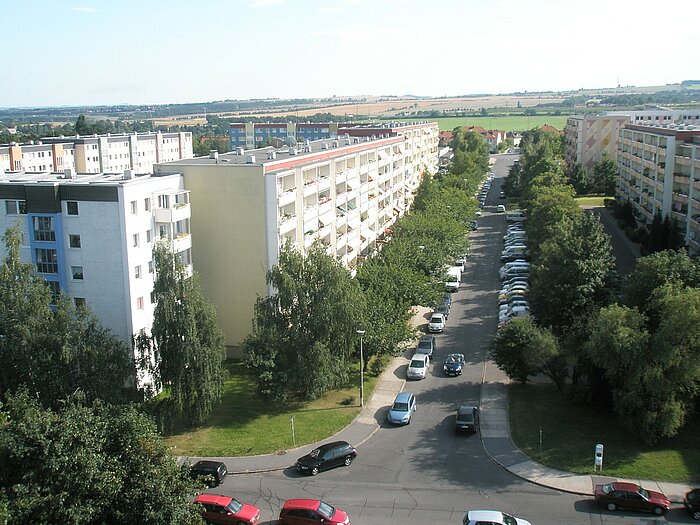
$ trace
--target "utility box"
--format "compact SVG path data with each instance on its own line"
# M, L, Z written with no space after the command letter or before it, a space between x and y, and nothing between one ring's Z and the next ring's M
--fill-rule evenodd
M603 460L604 448L603 444L598 444L595 446L594 467L594 471L598 470L602 471L603 464Z

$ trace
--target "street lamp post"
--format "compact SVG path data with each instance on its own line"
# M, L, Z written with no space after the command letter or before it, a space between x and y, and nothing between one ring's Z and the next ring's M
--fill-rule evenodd
M365 330L356 330L356 332L360 337L360 401L362 409L364 406L363 377L364 368L363 351L363 337L366 333Z

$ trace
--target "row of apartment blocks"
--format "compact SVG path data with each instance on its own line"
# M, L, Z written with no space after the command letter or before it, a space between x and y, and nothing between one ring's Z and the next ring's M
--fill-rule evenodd
M632 124L621 129L617 146L617 162L619 173L617 195L631 202L635 207L646 224L650 224L658 211L662 217L667 216L675 220L682 233L690 255L700 256L700 126L661 126Z
M215 307L228 347L238 347L250 331L255 300L270 293L265 272L278 261L279 251L288 242L304 252L316 240L350 269L379 246L395 221L409 208L424 172L436 172L438 153L438 128L436 123L417 123L389 133L386 128L357 127L336 140L311 141L298 147L268 148L155 164L153 175L134 175L131 170L119 175L59 173L7 173L0 176L0 193L3 231L17 222L23 232L22 259L35 265L54 290L67 292L78 303L87 302L104 325L128 342L141 329L150 330L154 306L151 298L153 279L152 244L162 237L170 241L183 261L198 272L206 296Z
M126 170L131 170L136 173L152 173L154 164L193 157L192 133L186 132L165 133L161 132L135 133L63 137L46 137L35 143L0 145L0 173L11 172L62 172L65 168L80 173L122 173Z

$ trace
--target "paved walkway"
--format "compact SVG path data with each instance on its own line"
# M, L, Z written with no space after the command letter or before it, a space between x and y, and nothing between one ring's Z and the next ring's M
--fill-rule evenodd
M617 479L603 476L574 474L546 467L533 461L518 449L511 439L507 411L507 386L509 381L506 375L491 362L486 362L484 368L481 391L481 402L480 435L485 450L492 460L514 475L532 483L565 492L584 495L591 495L595 484L612 481ZM396 357L378 379L373 394L357 418L339 433L323 441L343 440L359 447L372 437L386 417L386 413L394 398L404 388L406 359L402 357ZM281 470L292 467L297 458L308 453L320 443L315 443L279 453L255 456L226 458L207 458L225 461L231 475ZM648 480L631 480L649 489L662 491L675 503L681 502L684 494L692 487L687 485ZM417 326L426 322L424 309L415 312L413 323ZM193 461L201 458L188 458Z

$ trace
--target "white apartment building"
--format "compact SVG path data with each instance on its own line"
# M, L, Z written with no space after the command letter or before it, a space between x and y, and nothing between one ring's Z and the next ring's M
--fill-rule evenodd
M624 111L610 111L606 113L609 116L626 116L631 124L646 125L668 125L672 124L687 125L689 124L694 125L700 124L700 109L677 109L655 108L656 109Z
M21 258L25 261L34 264L38 273L45 278L54 294L65 292L77 304L86 303L104 325L131 347L132 336L143 329L150 333L154 309L151 297L154 280L152 253L153 243L160 238L169 240L191 273L191 248L189 192L184 189L182 176L176 175L161 176L122 174L75 174L69 169L62 173L16 173L0 175L0 230L4 233L11 225L18 224L22 232ZM0 250L5 255L4 244Z
M581 165L588 176L592 176L593 168L596 163L601 161L604 155L608 155L611 159L615 160L617 156L617 140L620 128L629 122L629 118L625 116L593 115L573 115L568 117L564 132L565 136L565 158L569 169L577 164Z
M617 193L619 197L630 201L640 213L646 225L651 223L657 211L675 220L683 233L691 255L700 255L700 126L678 126L628 125L621 130L618 145L618 163L619 173Z
M229 347L239 347L252 328L253 308L257 297L267 296L271 292L266 283L266 273L278 260L280 249L288 242L303 252L317 240L350 270L374 250L396 221L410 207L424 171L436 171L438 156L438 128L435 122L404 127L406 134L393 133L388 129L372 133L356 128L354 137L349 132L336 139L314 141L296 148L266 148L166 163L155 165L155 173L181 173L191 198L193 214L193 259L206 296L216 307L219 323Z
M86 137L49 137L27 144L18 144L0 145L0 173L13 171L38 172L61 172L65 169L71 169L79 173L121 173L128 169L139 174L153 172L153 164L193 157L192 135L188 132L167 133L157 132L138 133L97 135Z

